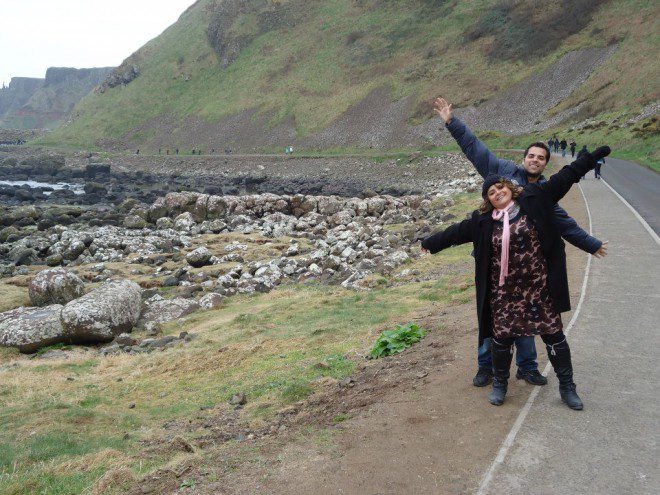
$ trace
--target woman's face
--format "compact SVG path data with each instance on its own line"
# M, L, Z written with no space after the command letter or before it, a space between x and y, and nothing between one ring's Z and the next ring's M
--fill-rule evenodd
M512 192L509 187L504 184L500 183L496 183L488 188L487 195L490 202L495 209L501 209L508 205L512 199Z

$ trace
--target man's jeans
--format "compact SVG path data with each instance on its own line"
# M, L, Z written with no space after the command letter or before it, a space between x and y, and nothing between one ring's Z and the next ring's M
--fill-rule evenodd
M519 337L515 339L516 353L516 363L519 369L525 372L536 370L538 369L537 356L534 337ZM478 367L492 370L491 342L491 338L485 338L481 347L478 348Z

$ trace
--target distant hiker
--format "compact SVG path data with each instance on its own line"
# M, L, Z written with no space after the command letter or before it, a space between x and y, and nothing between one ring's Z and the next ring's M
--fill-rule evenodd
M166 149L166 155L169 155L170 154L170 150L168 149Z
M548 147L550 149L552 149L554 144L554 138L552 138L547 141Z
M442 98L436 98L433 109L445 122L445 127L457 142L465 155L482 177L495 174L513 181L522 186L532 183L545 183L547 179L542 175L550 158L550 149L540 142L531 144L524 153L522 166L511 161L499 158L488 149L461 120L454 116L452 105ZM563 238L580 249L590 253L599 258L605 256L607 248L603 243L586 232L558 205L554 205L554 225ZM517 351L516 360L518 367L517 377L535 385L544 385L548 381L538 372L537 355L533 337L519 337L515 342ZM473 380L474 385L480 387L488 385L492 375L491 340L487 337L478 349L478 370Z
M135 154L138 155L139 155L140 150L138 149L137 149Z
M175 150L176 155L180 154L179 153L179 149L177 147Z
M559 142L558 138L555 137L554 142L554 152L557 153L559 149Z
M586 145L583 145L583 146L580 150L577 155L578 159L583 153L588 153L588 150Z
M570 142L570 146L571 156L573 159L575 156L575 150L577 145L576 144L574 140Z
M583 410L583 404L576 391L570 349L564 334L560 313L571 310L564 244L555 223L554 206L586 172L594 167L597 160L609 154L610 148L606 146L597 149L593 154L585 153L544 182L528 183L524 188L500 175L491 174L486 177L482 189L483 204L469 218L423 240L421 248L434 254L452 246L472 242L475 256L475 280L480 347L487 338L492 339L493 387L488 399L492 405L503 405L507 391L514 342L516 338L540 336L546 345L547 353L558 379L561 399L573 410Z
M597 159L596 165L594 169L594 175L596 179L601 179L601 168L603 164L604 166L605 160L606 159L602 158L598 160Z
M564 139L562 139L560 143L560 150L561 148L562 157L566 157L567 141Z

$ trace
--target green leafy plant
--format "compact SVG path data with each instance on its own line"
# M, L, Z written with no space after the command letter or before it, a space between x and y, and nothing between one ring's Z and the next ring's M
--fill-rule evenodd
M375 359L398 353L418 342L425 336L427 332L414 323L409 323L406 325L397 325L395 329L382 332L371 351L370 356Z

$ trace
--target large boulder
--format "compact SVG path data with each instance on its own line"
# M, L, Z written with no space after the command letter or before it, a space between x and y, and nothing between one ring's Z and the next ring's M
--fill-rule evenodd
M205 266L211 264L211 260L212 254L210 250L203 246L194 250L186 255L186 259L189 264L193 267L197 268Z
M150 322L163 323L168 322L189 314L200 309L200 305L197 301L183 298L165 299L159 297L155 297L146 302L146 308L142 315L142 320L146 323Z
M62 268L55 268L41 271L29 283L28 289L30 300L33 306L44 306L52 304L59 304L63 305L83 295L84 291L84 282L78 276L71 272Z
M0 314L0 346L17 347L20 351L25 353L34 352L40 348L65 341L65 334L60 319L61 305L53 305L40 308L31 307L27 308L22 307L9 311Z
M130 332L139 319L141 304L141 289L136 283L126 280L109 282L81 297L68 303L61 311L61 320L67 339L74 343L87 343L110 342L115 336L125 332Z

